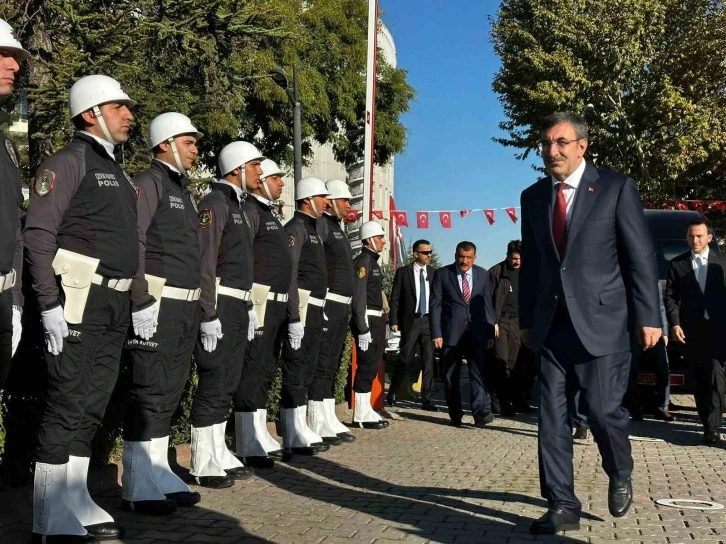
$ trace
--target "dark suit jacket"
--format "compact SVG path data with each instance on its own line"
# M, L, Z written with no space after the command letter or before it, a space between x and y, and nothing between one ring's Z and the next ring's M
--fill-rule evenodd
M411 330L417 310L417 299L416 286L414 276L414 265L411 264L398 268L395 273L390 303L389 325L393 326L397 325L400 329L402 335L406 334ZM429 308L435 269L427 265L424 274L428 283L429 293Z
M451 264L437 270L434 275L433 288L430 297L430 314L431 338L442 338L445 346L456 346L468 327L471 330L476 341L480 344L484 345L494 337L494 318L492 305L491 286L487 270L476 265L472 266L472 275L473 287L469 306L464 301L463 294L459 285L457 275L459 271L456 264Z
M638 327L660 327L658 295L658 280L655 253L634 180L618 173L598 169L588 163L574 200L564 260L560 260L552 235L553 195L554 191L551 177L547 176L525 190L521 195L522 231L522 262L520 274L520 328L530 330L533 349L539 350L546 338L561 297L565 297L567 308L579 338L588 352L598 357L630 350L629 322Z
M714 252L711 248L709 251L705 293L701 291L691 263L692 258L690 251L680 255L672 259L666 285L665 302L669 325L674 326L681 326L684 330L687 343L689 334L693 329L703 323L704 311L708 311L709 316L712 326L721 329L721 335L726 329L726 284L725 280L726 260L726 255ZM722 342L726 345L726 339Z

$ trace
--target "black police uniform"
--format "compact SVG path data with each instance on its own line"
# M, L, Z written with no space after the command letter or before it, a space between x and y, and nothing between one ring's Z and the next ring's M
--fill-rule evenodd
M327 398L334 398L334 386L350 321L350 303L353 293L353 262L351 246L339 222L331 214L324 213L317 222L318 232L323 241L327 273L327 289L325 313L328 320L324 323L315 374L308 390L310 400L321 401ZM330 293L334 296L349 299L348 303L330 299Z
M211 193L205 196L200 205L199 232L202 248L202 292L200 300L203 322L210 322L219 318L222 328L223 338L218 341L216 349L211 353L204 350L199 341L195 352L199 382L192 405L191 420L193 426L199 428L226 422L231 400L240 383L245 352L248 342L249 311L252 306L251 302L223 294L217 295L216 278L220 278L220 285L247 292L251 289L253 278L253 237L250 221L233 186L221 182L213 183Z
M129 392L129 405L125 415L124 440L137 442L169 436L171 419L179 403L190 371L191 357L198 333L200 313L198 299L201 280L201 260L197 228L198 218L194 198L188 189L189 180L184 176L156 158L147 170L132 178L139 193L138 202L139 268L132 284L131 298L132 310L142 310L157 302L148 290L147 274L166 279L164 286L181 290L162 297L160 303L157 330L149 341L130 336L126 345L133 358L132 383ZM176 298L184 294L186 289L186 299Z
M319 301L324 301L327 288L327 270L323 242L317 231L317 219L301 211L296 211L292 219L285 225L292 259L292 276L287 307L288 323L300 322L299 301L298 289L310 290L310 298ZM308 304L303 338L299 350L292 349L288 335L283 333L281 405L284 408L294 408L305 405L307 392L314 375L318 358L324 321L323 305L319 306L312 302Z
M69 456L90 457L91 442L102 419L118 376L119 362L130 320L130 292L111 288L108 280L129 279L137 272L139 263L136 200L135 186L102 144L86 133L77 133L73 141L42 164L34 182L24 233L30 273L41 310L49 310L63 303L63 293L59 291L52 264L56 251L60 248L100 260L96 273L103 278L101 285L91 284L81 324L69 324L69 334L63 343L63 351L56 357L47 352L48 384L46 404L38 437L37 460L42 463L63 464L68 462Z
M384 331L385 317L381 316L371 315L371 312L382 313L383 308L382 281L382 274L378 264L379 254L365 247L353 262L354 273L353 290L353 305L352 328L356 340L357 358L357 367L352 388L355 393L369 393L372 389L372 383L377 374L384 347ZM361 351L358 347L358 337L370 331L372 339L367 351Z
M21 220L24 215L22 206L23 202L17 156L12 143L2 131L0 131L0 192L0 275L6 285L5 289L0 288L0 389L4 387L10 368L12 353L13 318L12 309L13 305L22 308L23 298L21 285L23 258L23 244L21 232ZM8 116L4 112L0 112L0 124L7 122ZM14 270L15 278L14 286L10 288L11 278L7 275L12 275Z
M253 277L255 283L265 285L270 287L263 325L256 331L254 339L248 345L243 368L242 377L234 397L235 412L251 412L266 408L269 387L275 377L277 366L277 338L286 317L286 302L292 276L292 262L287 235L282 225L272 213L270 201L252 193L244 202L243 209L249 218L254 236L254 260Z

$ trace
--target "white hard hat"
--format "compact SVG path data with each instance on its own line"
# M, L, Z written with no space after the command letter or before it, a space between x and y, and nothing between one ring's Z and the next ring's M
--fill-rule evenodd
M253 144L242 141L235 141L224 147L219 154L218 163L220 174L224 176L243 165L254 160L263 160L264 156L260 152Z
M334 179L326 182L326 186L329 192L329 199L352 199L353 197L348 186L346 182L338 179Z
M318 178L314 177L305 177L298 181L295 186L295 200L297 201L316 196L327 196L330 194L324 182Z
M155 117L151 122L149 126L149 136L150 148L154 148L164 141L172 140L177 136L189 134L198 140L202 138L203 134L197 130L188 117L180 113L172 112L168 112Z
M71 88L69 93L70 117L73 118L88 110L106 103L113 102L121 103L126 105L130 108L138 103L131 99L121 87L120 83L113 78L103 75L89 75L82 78L75 82Z
M266 159L261 162L260 167L262 171L261 179L265 180L264 179L270 176L284 176L284 172L275 162L270 159Z
M365 240L379 235L386 236L383 228L378 222L374 221L368 221L363 223L360 229L360 236L361 240Z
M15 60L19 63L30 57L30 53L22 47L12 27L4 20L0 19L0 49L7 49L13 51Z

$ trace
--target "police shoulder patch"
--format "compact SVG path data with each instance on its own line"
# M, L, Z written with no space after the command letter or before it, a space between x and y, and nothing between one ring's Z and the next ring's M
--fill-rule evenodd
M19 165L16 153L12 143L7 137L4 142L5 148L9 156L9 157L17 169Z
M199 214L199 225L202 229L206 229L211 225L212 221L213 213L211 209L205 208Z
M289 247L294 247L296 240L296 238L294 234L288 235Z
M51 170L46 169L37 173L34 181L33 188L36 195L42 197L46 195L52 191L54 187L56 174Z
M362 278L366 276L367 271L365 267L360 267L357 271L357 276L358 278Z

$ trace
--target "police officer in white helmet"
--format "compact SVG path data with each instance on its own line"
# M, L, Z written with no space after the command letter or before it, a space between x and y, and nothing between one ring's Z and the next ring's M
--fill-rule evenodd
M130 110L136 103L124 91L118 81L104 75L91 75L79 79L70 90L70 116L78 131L71 143L44 161L35 177L23 235L34 289L38 297L47 348L48 386L45 409L39 431L34 484L33 533L38 541L89 541L120 538L122 531L109 514L95 504L88 493L86 482L92 440L102 420L118 375L121 352L130 323L130 286L140 264L135 185L114 158L114 145L126 142L133 117Z

